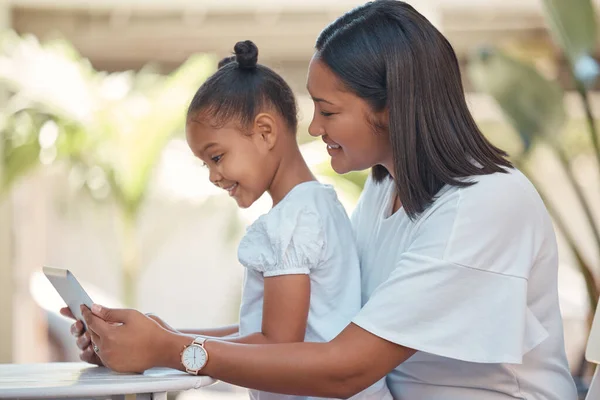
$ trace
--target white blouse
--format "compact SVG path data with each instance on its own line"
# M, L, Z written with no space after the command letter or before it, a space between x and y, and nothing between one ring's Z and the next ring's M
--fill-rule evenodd
M381 338L417 350L416 354L388 374L387 383L395 399L493 400L507 399L576 400L576 391L566 360L557 289L557 247L551 220L533 185L517 169L508 172L470 178L476 184L462 188L445 186L440 192L431 206L413 221L402 209L391 215L395 185L390 178L378 184L369 179L352 219L356 234L362 271L362 294L364 306L353 322Z
M264 288L264 278L293 274L309 274L311 293L305 340L309 342L324 342L332 340L349 324L361 308L361 289L359 260L351 223L333 188L315 181L309 181L296 186L274 207L249 227L238 248L238 257L241 264L246 267L240 313L239 334L246 335L261 331ZM378 400L392 399L383 379L353 398ZM308 397L282 395L250 390L251 399L304 400Z

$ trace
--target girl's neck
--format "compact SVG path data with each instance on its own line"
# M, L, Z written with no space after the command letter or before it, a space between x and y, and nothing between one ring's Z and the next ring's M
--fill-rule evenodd
M280 202L294 187L304 182L312 181L316 180L296 146L296 148L284 156L278 166L270 186L268 192L272 199L274 206Z

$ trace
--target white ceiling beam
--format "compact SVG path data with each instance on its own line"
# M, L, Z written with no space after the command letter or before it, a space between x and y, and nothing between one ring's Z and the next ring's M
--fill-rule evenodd
M180 0L97 0L93 1L75 0L4 0L13 6L25 8L46 9L93 10L111 10L115 8L128 8L149 11L182 10L222 10L239 12L261 10L317 10L326 12L333 11L343 11L364 3L364 1L358 0L264 0L257 1L241 0L204 0L200 1Z

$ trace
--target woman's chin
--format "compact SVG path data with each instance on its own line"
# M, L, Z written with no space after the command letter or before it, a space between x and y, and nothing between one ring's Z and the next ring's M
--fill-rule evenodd
M350 164L346 162L348 160L343 160L339 158L335 157L331 157L331 166L334 171L338 174L345 174L354 171L359 169L355 168Z

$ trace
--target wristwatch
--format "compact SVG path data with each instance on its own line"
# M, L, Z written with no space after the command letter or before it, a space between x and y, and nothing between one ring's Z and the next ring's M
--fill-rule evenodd
M194 375L198 375L201 369L205 366L208 361L208 353L204 347L204 343L206 338L198 336L193 341L193 342L186 346L184 348L181 354L181 361L187 373Z

